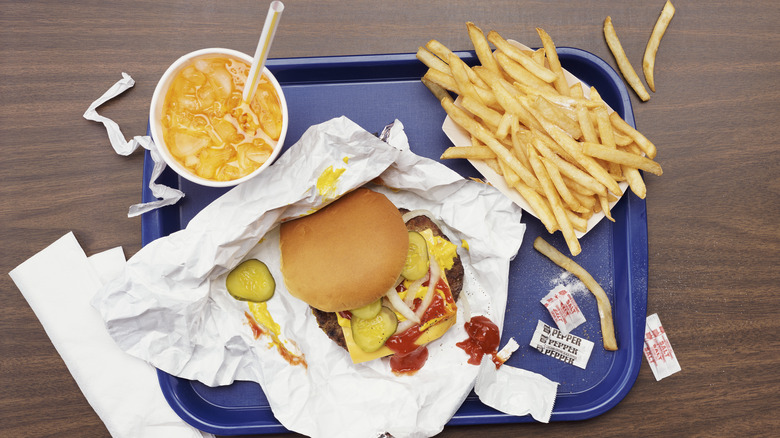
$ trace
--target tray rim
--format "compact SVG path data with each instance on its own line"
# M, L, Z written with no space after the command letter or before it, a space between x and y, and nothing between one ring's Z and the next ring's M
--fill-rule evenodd
M639 225L627 220L614 231L625 233L629 273L633 272L636 257L644 270L644 284L635 285L632 279L627 280L629 288L627 304L630 309L640 309L642 312L628 312L629 324L633 329L633 337L630 341L631 351L627 359L628 366L612 386L618 389L598 398L586 407L582 406L573 410L568 406L572 400L576 401L592 389L575 393L558 395L551 421L576 421L592 418L607 412L621 401L633 386L641 366L642 352L641 343L644 333L644 320L638 321L637 314L645 317L647 293L647 236L646 203L629 191L615 208L628 208L632 210L626 217L636 214L644 219ZM218 434L233 435L252 433L268 434L288 431L271 415L270 421L260 421L232 427L200 417L187 409L184 392L189 391L199 398L191 386L184 387L187 381L158 370L159 383L166 399L177 414L190 424L204 431ZM358 72L363 68L372 68L377 66L419 64L414 53L393 53L385 54L287 58L268 59L267 66L276 75L289 69L332 69L336 72L348 68ZM623 108L622 117L632 126L636 126L629 93L622 79L608 63L597 56L585 50L571 47L557 47L558 52L564 66L573 59L591 64L604 73L615 88ZM518 417L502 413L483 405L474 396L469 396L447 425L464 425L533 422L529 416ZM176 210L175 205L145 213L142 217L142 245L178 230L182 226L167 226L163 217L165 213ZM283 86L308 85L325 83L373 82L419 80L419 66L413 66L408 74L392 75L367 79L358 75L347 77L314 80L296 79L280 81ZM154 197L146 185L150 177L149 154L148 150L145 154L142 194L143 202L153 201ZM454 52L468 63L478 62L474 51ZM233 414L258 408L229 408ZM465 406L467 410L480 407L479 412L461 412ZM642 289L637 296L634 285ZM165 183L161 178L157 182ZM637 248L640 253L635 255Z

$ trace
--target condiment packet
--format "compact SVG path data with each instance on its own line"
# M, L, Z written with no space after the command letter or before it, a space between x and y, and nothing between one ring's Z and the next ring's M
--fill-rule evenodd
M516 256L525 231L521 209L491 186L465 179L440 163L411 153L401 122L395 121L385 143L344 116L310 127L294 145L263 173L225 193L195 216L184 229L149 243L127 262L124 272L98 293L92 303L99 309L112 336L122 349L173 375L210 385L227 385L238 379L259 382L277 419L290 430L310 436L368 437L389 433L396 438L438 435L472 390L481 368L468 364L466 353L454 344L468 337L463 325L465 308L486 316L502 328L507 298L509 261ZM441 222L443 232L454 242L469 240L469 250L458 249L466 272L461 297L469 306L459 306L458 322L437 340L428 345L429 359L415 376L394 376L386 359L353 364L347 352L328 339L305 303L292 297L286 289L279 267L278 225L281 221L314 212L335 198L372 181L371 188L386 195L397 206L411 210L426 209ZM292 366L265 342L256 340L246 322L247 304L230 298L224 287L224 275L250 256L264 261L276 280L276 293L266 306L285 339L296 342L309 367ZM536 407L555 397L553 385L523 387L521 378L516 390L525 390L525 404ZM340 173L326 196L316 188L320 175Z
M573 297L566 288L561 285L551 290L540 302L546 307L562 334L567 335L574 329L586 321L585 316L578 306Z
M572 365L585 369L595 343L571 334L565 335L557 328L552 327L539 320L533 336L530 345L542 353Z
M653 373L657 381L669 376L682 370L668 338L657 314L652 314L646 318L644 352Z
M127 156L134 152L140 146L149 151L154 164L149 184L150 189L157 200L146 203L132 205L128 212L128 217L133 217L158 208L174 204L183 197L184 193L176 189L159 184L155 182L166 166L155 145L150 136L135 136L132 140L127 141L118 124L109 118L99 115L96 110L99 106L134 86L135 82L128 74L123 72L123 78L113 85L99 98L92 103L83 115L85 119L102 123L106 129L111 144L117 154Z

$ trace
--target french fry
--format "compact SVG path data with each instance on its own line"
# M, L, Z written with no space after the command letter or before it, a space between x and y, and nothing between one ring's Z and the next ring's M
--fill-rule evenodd
M579 139L583 134L578 123L567 115L564 111L552 104L541 96L537 96L530 104L544 117L562 129L574 139Z
M584 154L580 149L580 145L557 126L544 126L548 133L557 142L583 166L590 175L606 187L610 191L616 194L623 193L618 184L611 175L592 158Z
M598 195L599 203L602 212L604 212L606 218L612 222L615 222L614 218L611 216L611 212L609 204L609 198L606 196L600 195L599 197Z
M446 149L445 150L440 157L440 159L461 159L480 160L495 159L496 157L495 153L489 148L485 146L467 146L457 147L453 146Z
M513 113L524 126L531 128L531 127L541 129L541 126L528 111L511 93L512 85L495 73L486 68L475 68L475 70L491 88L496 101L505 111Z
M442 59L437 56L423 47L419 47L415 57L428 67L434 69L450 74L451 73L449 64Z
M460 90L460 94L466 97L470 97L477 100L481 103L485 103L476 90L476 88L469 78L467 71L470 70L462 61L458 56L452 53L448 60L452 74L456 84Z
M526 168L530 168L530 164L527 157L526 149L530 141L530 131L520 131L519 122L515 119L510 133L512 146L515 155L522 163Z
M671 2L667 0L654 27L646 47L643 58L643 72L649 88L655 93L654 70L655 59L660 42L667 28L675 13L675 8Z
M545 52L543 47L534 51L531 56L533 60L539 64L539 65L544 66L545 64Z
M451 74L447 73L431 68L429 68L423 77L425 79L445 89L459 94L460 90Z
M556 190L565 204L573 211L583 213L587 211L577 200L566 185L557 167L548 159L541 157L540 160L544 166Z
M640 80L633 67L628 59L617 35L610 16L607 16L604 22L603 30L607 44L611 51L625 80L626 80L642 101L646 101L650 99L649 94Z
M517 184L521 180L518 176L505 161L498 160L499 167L501 168L503 176L508 187L512 187Z
M540 195L537 191L529 187L520 181L514 187L529 204L550 235L551 234L558 230L558 225L547 200Z
M537 178L542 186L547 199L550 204L554 216L569 248L571 254L576 255L581 252L581 247L575 234L571 223L565 211L558 193L555 188L544 166L536 153L529 154L529 159Z
M457 107L454 103L443 100L441 103L447 113L453 120L457 124L481 141L494 152L499 159L506 162L517 174L524 183L534 190L541 189L541 187L535 176L526 168L522 164L509 150L496 140L488 130L482 125L477 122L461 109Z
M568 219L572 225L572 226L575 231L584 232L587 230L587 220L585 217L581 216L570 210L565 211Z
M436 98L439 102L443 99L447 99L452 100L452 98L448 92L444 88L425 77L421 77L421 81L431 92Z
M480 63L487 68L495 72L499 72L500 70L491 50L487 40L482 30L473 23L471 22L467 22L467 30L472 43Z
M447 148L442 155L442 159L464 158L481 162L502 178L507 186L517 191L550 233L561 230L572 255L581 251L576 235L587 231L589 221L598 212L614 221L608 206L621 197L625 180L636 196L646 197L646 188L640 170L661 174L660 164L652 160L657 151L650 141L609 109L594 88L586 98L585 84L578 83L568 86L554 43L542 28L537 30L544 46L538 50L520 49L493 30L486 35L474 23L467 23L467 30L481 65L470 67L445 46L434 39L418 50L418 58L429 68L422 80L440 102L451 120L468 133L472 146ZM450 93L460 94L457 106ZM496 49L491 51L490 42Z
M645 199L646 195L646 186L642 177L638 169L633 167L622 165L623 172L630 187L631 191L641 199ZM636 155L641 155L642 152L636 144L630 144L625 149Z
M485 105L481 102L469 96L461 98L460 104L465 109L481 119L491 130L496 130L502 118L502 114Z
M495 58L504 73L510 77L514 81L536 88L541 89L548 93L555 93L556 91L554 87L535 76L523 66L512 59L502 52L497 52Z
M660 164L646 157L596 143L582 142L582 152L589 156L607 161L611 163L632 167L646 171L659 176L663 174Z
M614 324L612 316L612 308L607 294L594 278L581 266L561 253L539 236L534 240L534 248L549 259L555 264L579 278L591 292L594 296L597 302L601 327L604 349L615 352L618 348L615 336Z
M556 89L561 94L565 96L569 96L569 88L562 69L555 45L551 37L547 33L547 32L540 28L536 28L542 42L550 69L557 75L554 85Z
M516 119L513 113L504 113L495 131L496 138L500 140L506 138L509 134L512 125Z
M512 83L518 90L526 95L533 96L541 96L552 103L562 107L570 108L574 108L578 105L583 105L588 108L594 108L602 104L600 103L592 101L583 97L581 87L579 96L563 96L558 94L557 90L552 91L548 91L549 89L542 90L528 85L517 82ZM580 85L576 84L570 88L572 94L576 88Z
M440 42L436 40L430 40L425 47L427 49L438 57L446 62L449 58L450 54L455 54L450 49ZM472 82L477 86L483 88L488 88L486 84L473 72L468 72L469 77Z
M648 140L645 136L625 122L617 113L612 113L610 116L610 120L615 128L632 138L639 147L650 159L654 159L657 153L657 150L654 144Z
M627 181L632 192L636 195L641 199L646 199L646 186L638 170L638 169L630 167L623 165L622 168L623 174Z
M489 31L487 38L496 48L514 61L518 63L532 74L544 82L551 83L555 81L558 77L555 73L534 61L530 56L520 49L508 42L495 31Z
M606 187L592 176L554 153L550 149L545 143L540 136L534 136L532 143L535 148L544 156L553 162L563 174L570 178L589 190L591 194L606 194Z

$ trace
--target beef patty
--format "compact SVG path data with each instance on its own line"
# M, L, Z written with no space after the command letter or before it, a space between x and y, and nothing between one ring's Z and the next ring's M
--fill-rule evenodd
M347 347L342 328L338 323L336 313L330 312L325 312L311 307L312 311L316 319L319 326L327 335L331 339L343 348L347 350ZM456 302L463 287L464 269L460 257L456 256L454 260L453 267L445 273L454 299ZM442 231L431 219L426 216L416 216L408 221L406 224L408 231L421 231L427 229L431 229L434 236L440 236L447 239ZM409 210L400 209L402 215Z

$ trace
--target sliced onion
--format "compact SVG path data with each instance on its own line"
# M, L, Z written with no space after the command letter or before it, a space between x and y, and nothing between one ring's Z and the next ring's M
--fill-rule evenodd
M416 324L414 321L408 319L399 323L395 333L398 334L403 333L412 327Z
M422 286L422 285L429 277L430 273L427 274L410 284L406 294L404 298L404 303L411 308L413 304L416 295L418 291Z
M419 323L420 319L410 307L405 304L398 294L394 287L387 292L386 296L392 306L397 312L404 316L407 320L411 320L415 323Z
M424 298L420 306L415 313L415 315L419 321L432 301L434 296L435 288L441 276L441 271L433 255L429 253L430 269L430 277L428 289Z

